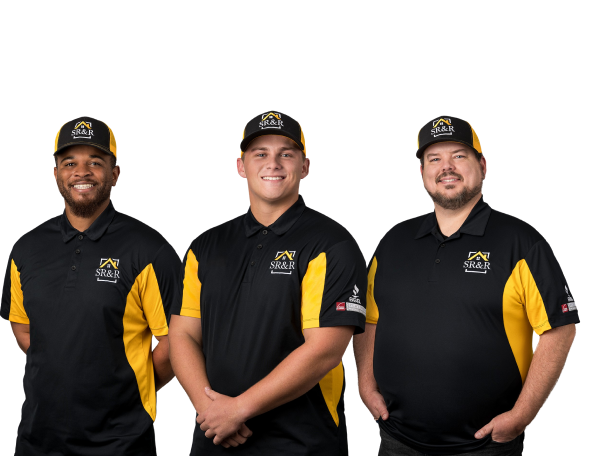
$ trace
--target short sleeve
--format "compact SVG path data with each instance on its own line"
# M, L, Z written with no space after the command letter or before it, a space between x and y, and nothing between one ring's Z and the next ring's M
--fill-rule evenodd
M365 326L366 308L366 274L365 261L355 241L351 240L345 240L320 253L310 261L301 285L302 299L302 329L312 328L351 325L355 326L355 334L363 332Z
M24 307L24 299L22 290L20 273L12 253L8 262L5 276L2 297L0 314L3 318L15 323L30 324L30 321Z
M579 323L578 311L573 296L561 269L548 243L544 240L540 240L530 250L523 261L519 262L519 270L524 300L527 316L531 325L538 335L550 329L568 324Z
M182 290L181 299L177 302L172 311L175 315L187 316L201 319L200 303L201 289L201 283L198 275L199 263L191 247L187 253L183 262L182 273L183 281L181 289Z
M180 261L178 256L173 248L169 244L165 244L157 253L150 266L146 275L141 278L145 281L140 288L140 299L142 303L142 308L151 331L156 336L168 335L168 326L170 319L171 306L179 299L179 285Z

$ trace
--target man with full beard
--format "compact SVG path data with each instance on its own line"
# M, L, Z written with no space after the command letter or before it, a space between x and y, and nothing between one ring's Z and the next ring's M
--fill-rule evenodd
M156 391L172 379L174 375L169 361L168 338L169 307L179 298L179 256L160 234L137 220L115 211L110 200L111 188L116 185L120 170L116 163L116 145L113 133L103 122L85 116L66 123L60 130L55 141L55 176L58 188L65 201L65 211L26 234L16 243L9 258L1 302L1 316L10 321L19 346L27 355L24 380L25 400L16 443L16 455L118 455L148 456L156 454L153 424L156 414ZM151 351L152 334L160 343Z
M426 124L419 132L418 158L424 186L434 202L435 212L397 224L381 241L368 268L367 316L365 333L354 336L354 349L358 368L360 396L380 426L381 444L379 455L520 455L523 450L524 429L534 418L559 377L575 334L575 323L579 322L577 308L560 268L548 244L538 232L522 221L491 209L482 199L482 184L486 174L486 163L478 138L469 123L454 117L441 116ZM541 336L534 356L532 349L532 331Z

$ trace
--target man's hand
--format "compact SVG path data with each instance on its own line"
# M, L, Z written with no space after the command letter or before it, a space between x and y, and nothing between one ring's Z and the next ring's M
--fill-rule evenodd
M252 434L251 430L244 424L246 419L240 406L238 399L223 395L212 390L206 386L205 391L206 395L213 401L204 412L197 417L197 421L200 425L201 430L204 431L207 438L212 438L215 445L220 444L226 448L230 446L234 447L244 443Z
M381 419L386 420L388 419L389 415L383 396L376 390L372 390L364 391L360 390L360 396L362 400L372 415L375 420Z
M497 416L475 434L476 439L481 439L490 434L493 441L500 443L505 443L513 440L521 434L526 429L526 422L522 418L518 417L514 411L509 411Z

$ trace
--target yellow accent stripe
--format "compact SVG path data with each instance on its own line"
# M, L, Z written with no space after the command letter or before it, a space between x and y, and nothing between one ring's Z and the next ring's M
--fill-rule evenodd
M104 263L100 265L98 269L100 269L107 265L109 262L115 268L113 269L118 269L118 268L115 262L110 258L108 258Z
M368 274L368 279L366 303L366 323L377 324L379 316L379 312L377 304L374 295L374 285L376 272L378 263L376 257L374 257L371 264Z
M54 152L56 152L57 151L59 135L60 135L61 129L60 129L57 134L56 136L55 143Z
M156 395L151 345L152 335L167 335L167 323L165 319L158 283L152 264L149 264L137 277L127 297L123 321L123 339L126 357L135 375L143 407L154 421L156 417Z
M180 316L187 316L197 318L201 318L200 307L201 283L198 277L198 262L192 250L189 250L187 256L184 274L183 289L183 295L182 304L180 312Z
M20 279L20 274L14 261L11 258L10 285L10 293L11 299L9 317L9 321L24 324L30 324L30 321L25 310L23 303L23 294Z
M306 147L304 135L302 128L299 129L301 129L301 140L303 147L303 152L306 158ZM298 126L300 127L300 125Z
M503 301L503 315L505 331L520 372L523 384L527 375L533 355L532 346L532 338L533 330L539 334L551 329L544 303L533 276L526 261L522 259L516 265L504 288Z
M468 124L470 127L472 134L472 143L474 147L475 150L481 154L482 154L482 151L480 142L476 133L469 123Z
M116 145L115 136L109 126L108 128L110 136L110 146L109 148L115 157L116 159L117 155L117 149Z
M326 255L324 251L316 258L309 262L308 268L301 285L302 295L301 301L302 317L302 329L314 328L319 327L319 318L321 310L323 294L325 284L326 270Z
M324 399L337 427L339 425L338 406L342 392L344 380L344 370L342 360L339 365L326 374L319 383Z

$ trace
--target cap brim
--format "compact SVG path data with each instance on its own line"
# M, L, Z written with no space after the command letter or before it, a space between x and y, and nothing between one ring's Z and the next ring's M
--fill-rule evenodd
M418 149L416 153L416 157L420 159L422 156L425 150L430 146L437 143L444 142L454 142L466 145L474 150L479 153L481 153L481 152L474 148L473 145L463 141L458 140L451 138L452 139L444 138L440 138L435 140L430 141L423 146Z
M304 150L300 143L300 138L296 138L295 136L284 130L279 130L273 131L268 129L266 130L262 130L251 134L244 138L241 143L240 146L242 152L245 152L247 148L251 141L258 137L266 135L272 135L283 136L288 138L295 142L299 149Z
M73 142L62 145L58 150L54 152L54 156L60 153L67 148L72 146L79 145L88 145L96 148L108 154L116 157L117 156L108 149L98 144L85 142L79 141L81 142Z

